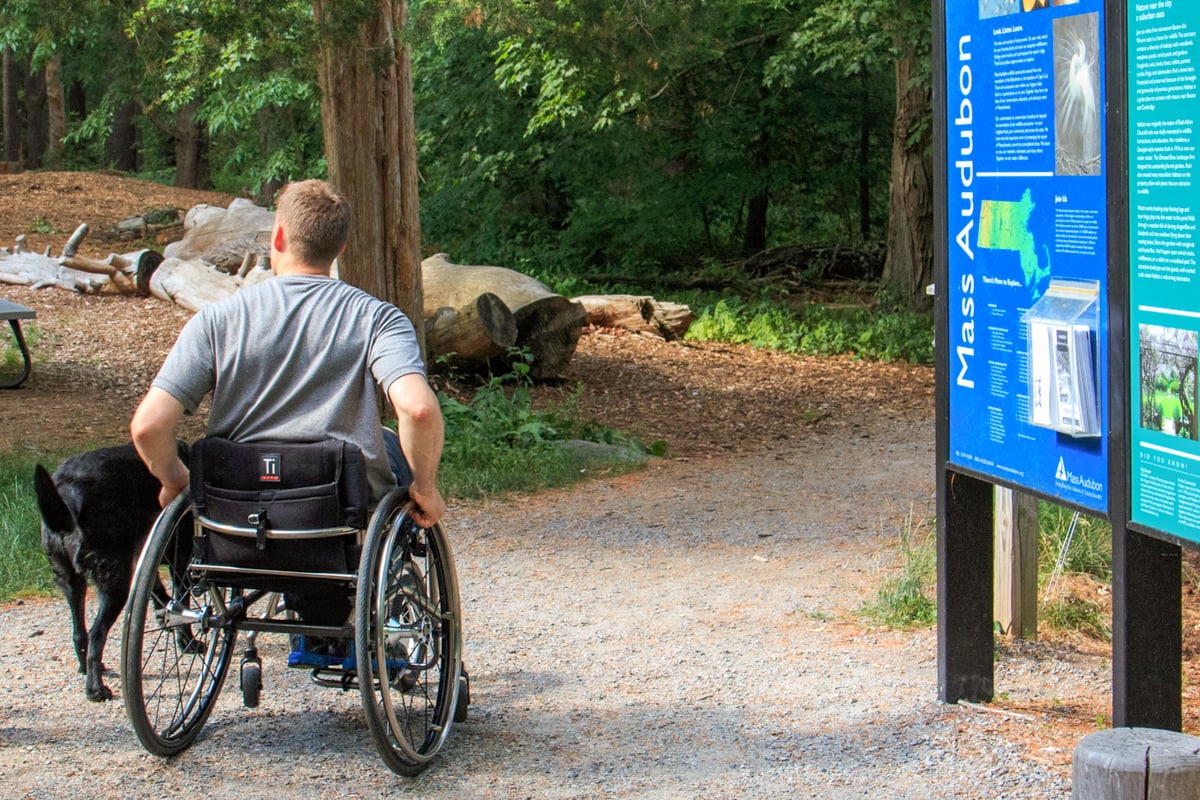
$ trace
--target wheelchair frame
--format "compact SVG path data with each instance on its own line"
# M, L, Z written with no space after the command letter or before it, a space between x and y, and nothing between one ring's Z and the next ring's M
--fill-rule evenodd
M259 632L325 637L353 644L352 654L312 670L315 683L359 690L371 739L388 767L401 775L417 775L443 746L454 722L464 720L470 692L463 666L459 590L451 546L441 525L420 529L410 517L412 503L401 488L382 498L365 529L341 528L312 531L265 531L268 539L357 535L362 543L357 572L338 573L237 567L204 562L199 542L212 531L255 538L264 534L258 529L217 524L194 515L187 489L164 510L150 532L135 570L131 595L125 615L121 655L121 677L125 709L141 743L149 752L166 757L181 753L196 740L214 707L232 662L238 631L248 632L240 671L244 703L257 706L262 679L255 639ZM294 618L276 616L280 586L335 589L354 593L353 622L338 626L309 624Z

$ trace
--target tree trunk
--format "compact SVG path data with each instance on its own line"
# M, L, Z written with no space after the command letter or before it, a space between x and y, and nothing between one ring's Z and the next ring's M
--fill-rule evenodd
M929 153L929 128L921 124L931 102L929 91L917 81L919 65L913 45L906 45L896 63L896 102L889 197L889 222L887 255L882 278L883 284L891 288L915 310L926 310L932 305L932 298L926 294L925 287L933 281L933 198L932 165Z
M76 80L71 83L67 93L66 101L68 113L72 121L81 121L85 119L87 115L87 101L86 90L82 81Z
M575 297L572 301L582 305L587 313L587 324L604 328L618 328L648 335L667 340L682 339L690 325L695 319L695 315L687 305L677 303L657 301L654 297L623 294L608 295L588 295Z
M204 189L210 187L210 179L207 154L208 140L205 127L194 119L194 109L189 106L176 113L176 138L175 142L176 168L174 187L181 188Z
M3 139L4 161L16 163L21 162L21 143L23 132L19 103L22 78L18 60L10 46L3 49L2 119L3 127Z
M859 209L860 237L863 242L869 241L871 234L871 221L870 217L871 203L870 157L871 149L871 128L870 95L867 66L863 63L860 73L860 135L858 159L859 177Z
M41 167L47 149L48 135L47 104L47 91L44 71L32 72L32 52L26 63L25 96L27 144L25 154L25 166L32 168Z
M117 107L114 112L111 132L106 143L106 157L113 168L124 172L136 171L138 154L136 145L137 133L134 121L137 106L131 101ZM178 168L176 174L178 180Z
M442 356L458 370L472 370L486 366L494 359L501 359L517 340L517 323L511 310L494 294L486 292L457 310L447 306L438 309L424 324L430 359Z
M45 78L48 120L48 135L46 161L49 169L62 170L64 162L64 139L66 135L66 118L64 96L64 88L61 77L62 63L61 54L55 54L47 63L45 69Z
M352 42L330 37L322 43L319 69L323 134L329 179L349 199L354 219L347 248L338 264L341 278L400 308L413 322L424 353L422 290L415 139L410 58L399 36L408 20L407 0L378 0L378 10L359 27ZM317 22L336 29L339 15L346 13L335 0L313 0Z
M768 134L761 130L752 145L753 153L754 174L760 183L755 192L748 200L746 223L743 240L743 256L748 258L766 249L767 235L767 218L769 206L769 178L771 161L769 151L770 143Z

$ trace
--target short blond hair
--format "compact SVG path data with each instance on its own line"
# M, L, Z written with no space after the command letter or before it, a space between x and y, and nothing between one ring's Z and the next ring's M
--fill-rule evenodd
M330 184L321 180L311 179L288 184L282 191L277 202L276 222L283 229L288 247L293 250L296 259L313 266L328 267L340 253L348 240L351 217L349 204L345 197Z

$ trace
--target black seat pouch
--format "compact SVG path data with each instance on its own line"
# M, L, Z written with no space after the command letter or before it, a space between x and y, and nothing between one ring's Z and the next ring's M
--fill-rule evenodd
M341 535L324 538L267 539L266 530L305 531L343 527L365 529L369 511L369 488L364 457L358 447L336 438L313 443L234 442L218 437L205 437L192 446L190 456L192 506L197 516L219 523L258 531L255 537L232 535L209 530L205 538L205 562L241 567L312 572L345 572L358 563L349 560L348 551L354 544L354 535Z

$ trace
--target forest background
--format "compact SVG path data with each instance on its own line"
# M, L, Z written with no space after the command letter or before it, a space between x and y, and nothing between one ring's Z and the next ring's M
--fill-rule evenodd
M322 128L322 93L338 94L340 75L321 75L321 50L362 47L340 33L382 13L405 23L394 31L411 58L422 255L445 251L457 263L497 264L539 276L565 293L635 284L775 299L834 275L871 282L871 306L925 313L931 304L924 287L932 281L932 198L930 72L930 8L912 0L698 0L694 2L579 0L345 0L332 14L321 0L6 0L1 6L3 160L13 169L113 169L179 186L250 195L266 206L287 179L325 175L327 148ZM395 56L384 46L381 63Z

